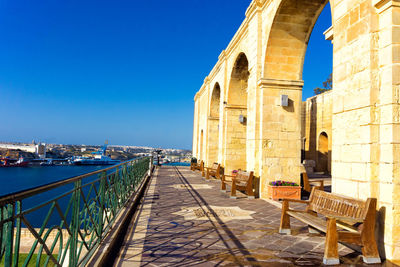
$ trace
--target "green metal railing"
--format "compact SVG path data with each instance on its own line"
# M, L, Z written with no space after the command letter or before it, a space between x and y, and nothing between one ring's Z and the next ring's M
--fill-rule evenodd
M128 201L135 193L152 167L152 160L148 158L141 158L126 162L104 169L24 191L0 197L0 265L9 266L84 266L112 227L118 215Z

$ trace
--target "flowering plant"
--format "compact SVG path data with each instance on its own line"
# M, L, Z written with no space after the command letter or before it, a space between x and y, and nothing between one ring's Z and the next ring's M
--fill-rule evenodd
M268 183L272 186L299 186L299 185L293 182L291 182L278 180L276 181L275 181Z
M232 175L236 175L238 172L238 170L232 170Z

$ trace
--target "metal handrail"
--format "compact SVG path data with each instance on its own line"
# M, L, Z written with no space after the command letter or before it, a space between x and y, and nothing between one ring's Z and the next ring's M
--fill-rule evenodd
M33 263L36 254L36 266L47 266L50 262L56 266L66 265L71 266L84 266L93 253L110 230L118 215L129 200L136 192L138 187L150 173L152 162L152 158L140 158L124 162L111 167L40 186L9 194L0 197L0 260L4 262L5 266L18 266L20 259L21 232L25 226L25 232L29 234L34 241L24 261L23 266ZM37 229L33 218L40 218L40 228ZM73 185L73 188L59 192L65 185ZM89 180L83 183L83 179L98 176L98 178ZM52 232L56 233L53 238L50 237ZM35 197L40 200L35 203Z
M98 174L102 173L109 170L115 169L123 165L145 158L146 157L141 157L135 159L126 161L110 167L95 171L81 175L76 176L58 181L39 186L26 189L12 193L0 196L0 206L6 204L11 203L14 201L23 199L61 186L72 183L78 180L82 179Z

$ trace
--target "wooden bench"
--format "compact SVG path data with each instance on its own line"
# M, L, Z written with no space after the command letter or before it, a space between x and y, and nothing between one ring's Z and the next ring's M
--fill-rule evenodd
M213 163L212 167L206 167L206 179L210 179L210 176L214 176L215 178L220 179L220 177L221 165L218 163Z
M198 163L191 163L191 168L193 171L200 170L198 171L203 171L204 167L204 162L202 160Z
M310 181L308 176L306 172L301 173L303 180L303 190L309 192L307 193L311 193L311 189L314 187L316 187L316 189L324 191L324 180L321 179L315 180ZM313 185L313 183L320 183L317 185ZM311 181L311 185L310 183Z
M236 190L244 190L247 195L249 199L254 199L253 184L253 178L254 174L253 171L249 172L239 170L236 175L227 175L223 174L221 180L221 191L226 192L227 192L226 185L227 184L231 185L231 193L230 197L236 199ZM226 177L231 177L231 180L227 180Z
M339 264L338 246L338 242L359 245L362 249L363 259L365 263L381 263L374 235L375 228L376 198L369 198L365 201L326 192L319 190L313 187L309 201L297 200L283 200L281 220L279 232L283 234L290 234L290 216L295 218L307 224L311 227L310 231L316 229L326 233L325 248L323 263L328 265ZM289 208L289 202L298 202L308 204L305 210L294 210ZM320 218L318 214L325 216Z

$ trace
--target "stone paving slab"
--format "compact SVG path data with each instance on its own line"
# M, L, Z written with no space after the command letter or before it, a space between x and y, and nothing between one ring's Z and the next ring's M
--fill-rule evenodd
M292 221L292 235L280 235L278 231L280 219L280 209L261 199L249 200L243 195L237 199L229 199L229 193L220 192L220 182L216 180L208 181L201 177L200 172L192 172L189 168L183 167L164 166L156 170L141 207L130 226L122 248L114 266L295 266L321 266L324 249L324 236L319 234L310 234L306 225L294 219ZM339 244L339 253L342 266L364 266L361 255ZM380 265L364 265L368 266L382 266Z

